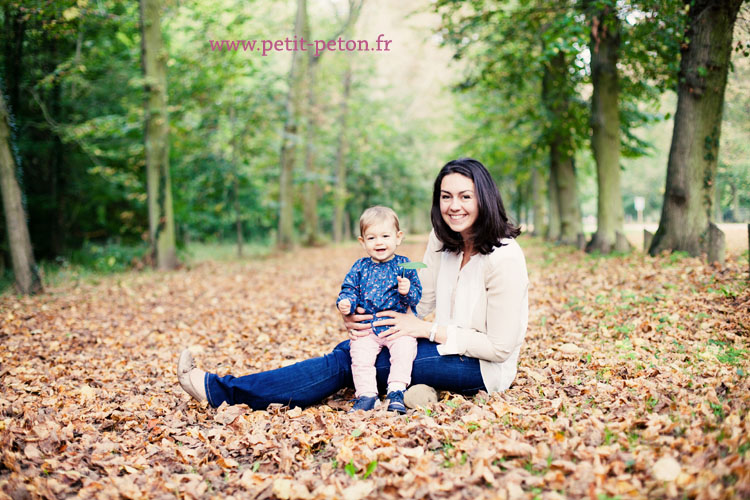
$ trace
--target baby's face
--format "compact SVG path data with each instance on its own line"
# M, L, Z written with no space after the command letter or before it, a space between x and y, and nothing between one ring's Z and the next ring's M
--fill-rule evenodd
M401 243L403 236L402 232L396 230L395 224L391 221L375 222L367 227L364 232L363 236L359 237L359 240L371 258L377 262L386 262L393 258L397 247Z

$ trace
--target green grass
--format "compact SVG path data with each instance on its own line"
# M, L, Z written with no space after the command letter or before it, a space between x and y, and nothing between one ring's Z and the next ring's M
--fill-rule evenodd
M272 254L273 248L271 242L251 243L247 243L243 245L243 258L238 257L238 248L236 242L226 242L202 243L196 242L188 245L181 253L182 260L188 263L196 263L210 260L215 261L232 261L244 259L259 258L266 257Z
M59 257L52 261L41 261L38 267L42 278L43 286L58 286L64 283L75 282L96 282L101 277L130 271L137 268L147 269L145 258L149 249L145 244L127 245L112 243L101 244L88 242L81 248L71 252L67 257ZM196 242L178 250L178 260L184 264L193 264L209 260L226 262L241 260L238 256L236 242L222 242L202 243ZM262 241L243 244L243 259L256 259L268 256L272 253L273 247L271 241ZM7 267L0 276L0 294L15 293L12 269Z

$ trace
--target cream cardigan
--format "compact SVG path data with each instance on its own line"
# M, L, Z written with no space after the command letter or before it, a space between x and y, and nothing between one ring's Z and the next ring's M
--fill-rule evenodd
M460 269L463 253L439 252L442 245L432 230L424 258L427 268L418 271L424 292L417 308L417 315L422 318L434 310L436 323L447 326L447 341L437 348L441 355L457 354L478 358L484 383L489 392L506 390L514 380L517 370L517 362L528 324L528 277L524 254L515 239L502 239L503 246L497 247L488 255L476 254Z

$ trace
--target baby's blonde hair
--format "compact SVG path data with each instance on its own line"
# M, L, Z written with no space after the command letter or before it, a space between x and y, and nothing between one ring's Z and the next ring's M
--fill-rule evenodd
M391 218L395 226L397 232L400 231L399 219L396 213L390 208L383 206L374 206L365 210L362 214L359 221L360 229L360 235L363 236L366 229L373 224L387 219Z

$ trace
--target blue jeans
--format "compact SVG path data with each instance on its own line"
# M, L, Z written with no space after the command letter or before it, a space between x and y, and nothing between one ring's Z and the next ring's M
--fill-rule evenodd
M222 377L209 373L205 377L206 394L211 405L217 407L225 401L229 404L246 404L256 410L263 410L273 403L304 407L320 403L325 398L346 387L353 387L349 341L338 344L331 353L281 368L239 377L229 375ZM417 355L412 368L412 384L426 384L438 390L445 390L471 396L485 389L478 359L465 356L453 355L441 356L437 351L437 344L419 338ZM379 392L385 393L390 366L388 352L383 348L376 360L376 374Z

